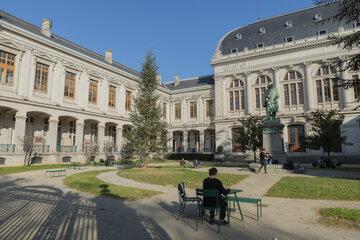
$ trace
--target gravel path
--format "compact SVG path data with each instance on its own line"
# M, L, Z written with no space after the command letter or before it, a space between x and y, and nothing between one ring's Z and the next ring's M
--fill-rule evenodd
M222 227L220 235L216 233L216 226L211 226L205 223L199 226L199 230L195 232L195 222L194 218L195 206L190 204L186 209L184 218L177 221L176 216L178 209L178 198L176 188L143 183L121 178L116 175L116 170L100 174L99 178L106 182L164 192L153 197L131 202L102 197L96 197L90 194L82 193L70 189L63 185L64 177L50 178L44 179L44 171L36 171L0 176L0 239L8 240L27 239L84 239L88 240L97 239L102 240L125 239L228 239L272 240L276 238L280 240L303 240L307 239L328 240L335 240L339 239L352 240L359 240L359 232L340 228L328 227L318 224L315 210L320 207L353 207L360 208L360 201L352 201L305 200L262 197L264 204L264 215L259 222L255 220L256 208L250 204L241 204L245 217L245 221L240 221L238 213L232 215L230 228ZM280 177L288 175L280 174L261 175L249 173L248 178L233 186L245 190L241 194L245 196L261 197ZM243 174L234 168L221 168L219 173L228 172ZM101 169L97 167L83 170L68 170L68 175L75 173ZM193 195L194 191L188 190L188 195ZM109 170L112 168L103 168Z

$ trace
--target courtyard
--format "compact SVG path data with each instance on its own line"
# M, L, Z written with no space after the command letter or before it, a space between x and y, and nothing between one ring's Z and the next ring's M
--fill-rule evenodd
M1 175L0 206L0 230L2 239L220 239L358 239L359 231L358 225L351 226L326 222L320 215L320 209L347 208L360 208L359 193L360 173L355 171L309 170L303 175L278 173L256 174L239 167L218 167L220 177L229 187L242 189L240 196L261 198L263 202L263 217L256 221L256 208L250 204L241 204L244 216L243 222L238 212L232 213L230 227L222 226L218 235L216 225L209 225L206 220L197 231L195 221L196 205L187 206L183 217L177 220L179 207L177 188L173 181L181 180L185 182L187 194L194 196L195 192L191 187L197 187L201 179L205 177L208 167L183 170L177 167L177 163L166 163L146 168L123 169L116 167L100 167L88 166L83 169L67 170L67 176L48 178L44 177L44 170L37 170ZM283 192L284 196L277 197L284 182L289 180L310 181L314 179L317 183L324 176L324 181L330 179L334 187L327 191L321 190L327 196L323 198L315 194L305 197L300 196L302 189L292 196L286 196L287 192L295 192L293 184ZM101 194L102 183L110 186L108 192ZM98 186L99 189L92 190L92 186ZM157 180L151 180L152 174ZM343 185L345 189L336 189ZM349 181L345 186L342 181ZM166 182L170 177L174 180ZM76 181L77 185L70 184Z

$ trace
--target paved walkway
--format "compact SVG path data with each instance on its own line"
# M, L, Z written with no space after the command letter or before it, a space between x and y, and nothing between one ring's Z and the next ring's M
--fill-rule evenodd
M195 226L194 216L195 206L191 205L186 209L184 218L180 220L175 220L178 209L176 188L140 183L121 178L116 175L116 171L112 171L101 174L99 178L110 183L143 188L165 192L153 197L135 201L121 201L104 197L96 197L90 194L82 193L70 189L63 185L63 177L45 179L42 170L3 176L0 176L0 239L8 240L27 239L98 239L102 240L123 239L247 239L261 240L284 239L303 240L307 239L328 240L343 239L358 240L359 232L339 228L331 228L318 224L315 210L320 207L331 207L335 206L360 208L360 202L341 201L304 200L262 197L265 203L264 216L259 222L255 220L256 208L252 205L242 205L245 215L245 221L240 221L237 212L231 219L231 228L222 227L220 235L216 233L216 226L200 225L198 232L194 230ZM233 186L243 189L246 196L261 196L279 179L284 175L279 174L259 175L250 173L250 177ZM67 174L95 170L100 168L89 168L85 170L70 170ZM230 168L221 168L219 173L229 171L240 172ZM188 193L193 194L193 190Z

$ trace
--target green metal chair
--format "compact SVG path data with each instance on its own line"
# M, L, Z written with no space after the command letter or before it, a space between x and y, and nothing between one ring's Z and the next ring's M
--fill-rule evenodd
M213 210L216 217L217 214L218 216L218 223L217 221L218 229L218 233L220 233L220 207L218 199L219 197L219 191L214 189L196 189L196 194L198 198L202 197L202 199L205 197L214 198L214 205L212 206L205 206L203 203L203 201L199 202L198 207L198 216L196 219L196 229L198 229L198 218L201 218L201 223L203 223L205 211L208 210Z
M235 209L235 204L236 202L241 218L243 222L244 219L243 214L240 206L238 198L240 197L230 196L228 194L227 198L228 206L229 209L232 202L233 204L233 209Z
M186 195L185 186L183 182L179 182L181 183L178 183L178 189L179 203L180 209L179 207L178 221L183 214L187 203L190 202L195 203L193 202L197 203L202 200L201 199L197 197L189 197Z

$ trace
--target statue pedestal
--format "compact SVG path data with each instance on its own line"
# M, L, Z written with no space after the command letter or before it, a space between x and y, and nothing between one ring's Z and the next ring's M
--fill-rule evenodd
M270 121L265 121L263 125L262 124L263 132L263 147L265 148L265 152L270 153L268 154L272 157L272 161L276 160L280 163L282 164L286 163L286 154L283 147L283 141L282 137L284 125L282 123L281 124L279 119L275 119Z

